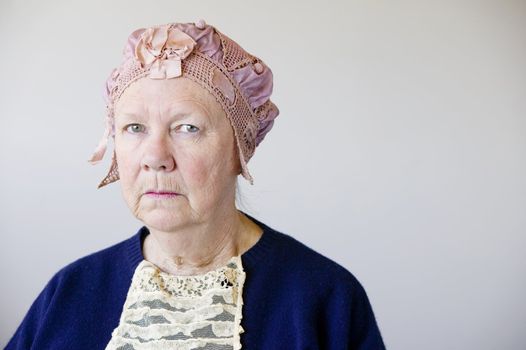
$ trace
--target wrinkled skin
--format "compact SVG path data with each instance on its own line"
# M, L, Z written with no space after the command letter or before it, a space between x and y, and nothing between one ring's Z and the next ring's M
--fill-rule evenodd
M157 80L146 77L133 82L123 93L115 106L115 148L123 197L133 214L147 226L152 234L148 235L144 254L175 273L195 272L208 269L253 244L261 234L259 227L236 209L235 204L236 182L240 169L232 127L220 105L211 94L196 83L184 77ZM171 196L156 196L146 193L153 190L179 193ZM169 267L168 261L175 261L177 266Z

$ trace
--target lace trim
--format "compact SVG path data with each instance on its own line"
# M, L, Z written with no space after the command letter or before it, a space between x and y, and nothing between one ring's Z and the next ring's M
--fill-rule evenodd
M112 332L112 337L105 350L160 349L176 348L185 350L241 349L240 336L244 331L241 325L243 300L242 295L245 275L240 256L233 256L225 266L200 275L178 276L166 273L150 262L142 260L135 270L123 309L118 327Z

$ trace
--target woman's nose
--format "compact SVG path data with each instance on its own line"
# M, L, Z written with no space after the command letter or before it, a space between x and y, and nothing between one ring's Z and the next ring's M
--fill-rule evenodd
M153 135L143 142L147 143L142 159L141 166L144 170L150 171L149 170L169 172L175 170L175 162L170 145L169 136Z

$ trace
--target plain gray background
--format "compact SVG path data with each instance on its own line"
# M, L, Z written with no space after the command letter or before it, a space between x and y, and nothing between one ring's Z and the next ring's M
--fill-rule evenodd
M45 284L58 269L76 259L130 237L142 226L130 213L121 196L119 183L96 190L109 165L109 153L101 164L92 167L87 161L104 130L103 84L111 69L118 64L127 35L137 28L176 21L193 22L202 17L266 62L274 70L274 101L282 112L249 163L256 184L252 187L240 177L243 209L272 227L293 236L349 269L362 282L369 296L388 349L524 349L526 345L526 83L526 1L270 1L24 1L0 0L0 114L5 127L0 140L1 177L0 215L2 283L0 344L6 343Z

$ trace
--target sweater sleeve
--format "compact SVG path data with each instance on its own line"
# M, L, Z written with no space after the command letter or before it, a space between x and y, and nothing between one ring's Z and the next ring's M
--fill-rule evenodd
M385 346L379 330L373 310L368 297L362 285L356 280L356 284L352 291L351 306L350 311L351 317L350 328L349 349L361 349L359 350L372 349L385 350Z
M385 350L385 346L379 329L377 324L373 310L365 290L359 281L348 271L341 268L333 287L327 299L327 306L325 312L325 323L329 328L327 331L326 342L323 348L332 349L367 350Z
M54 275L48 282L38 296L33 302L25 316L12 337L6 346L4 350L25 349L31 349L35 338L39 335L42 325L47 313L49 306L53 301L54 297L60 278L61 270Z

